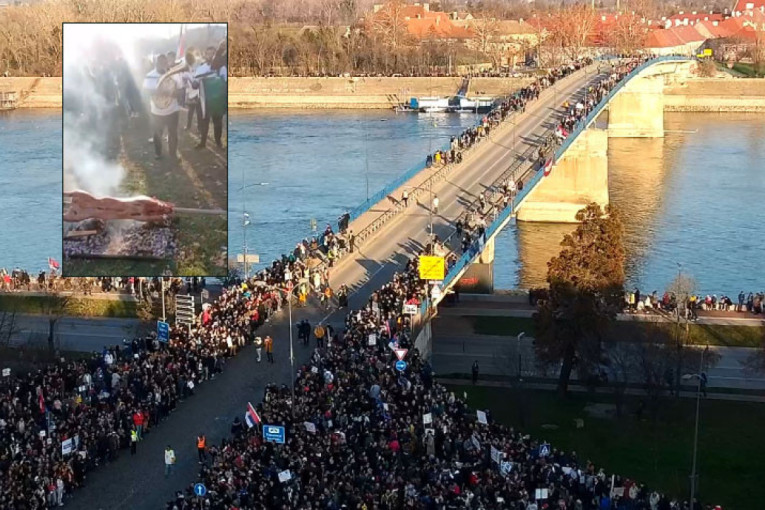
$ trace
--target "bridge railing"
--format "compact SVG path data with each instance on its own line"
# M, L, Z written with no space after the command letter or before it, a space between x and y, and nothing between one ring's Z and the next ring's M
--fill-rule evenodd
M673 61L688 61L689 57L679 56L661 56L649 60L639 65L629 73L607 94L601 100L591 112L572 131L555 153L555 160L558 161L581 133L589 126L627 82L647 68L660 62ZM513 206L504 208L496 218L486 230L484 238L491 239L502 227L512 214L539 182L543 178L544 172L538 170L525 186L516 195ZM479 256L483 249L483 239L478 239L472 243L468 249L448 272L443 283L443 289L449 288L460 273Z

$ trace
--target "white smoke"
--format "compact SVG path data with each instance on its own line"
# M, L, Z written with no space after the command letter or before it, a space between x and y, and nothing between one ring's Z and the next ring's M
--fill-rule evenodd
M97 196L119 196L121 183L127 173L117 160L119 153L117 111L114 100L108 101L98 87L99 81L104 82L96 66L104 62L104 54L99 51L99 46L103 45L103 36L94 33L89 37L81 32L86 25L65 25L64 41L63 91L64 95L63 136L64 192L80 189Z

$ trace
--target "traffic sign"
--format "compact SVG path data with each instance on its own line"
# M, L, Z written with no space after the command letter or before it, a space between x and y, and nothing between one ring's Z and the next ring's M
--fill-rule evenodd
M164 342L169 342L169 323L162 321L157 321L157 337L159 341Z
M203 497L207 494L207 490L204 484L200 483L198 483L194 485L194 492L197 496L202 497Z
M547 443L545 443L539 446L539 456L543 456L545 457L549 455L550 453L550 445Z
M425 280L444 280L445 276L445 261L444 257L420 255L419 260L419 278Z
M263 436L265 441L278 443L279 444L284 444L286 435L285 433L285 429L283 426L269 425L263 425Z
M195 313L195 298L191 295L178 295L176 298L176 324L190 325L194 323Z
M407 367L407 363L402 360L400 360L395 363L395 369L401 372L405 371Z
M403 360L403 358L407 355L408 351L408 349L398 348L394 350L394 354L395 353L399 361Z

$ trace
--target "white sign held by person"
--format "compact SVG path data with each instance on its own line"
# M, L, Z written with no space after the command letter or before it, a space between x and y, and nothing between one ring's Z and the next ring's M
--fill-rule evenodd
M423 424L426 425L432 423L432 413L428 413L423 415Z
M513 463L509 461L501 461L500 464L500 471L503 475L507 475L512 471Z
M403 309L403 313L405 314L412 315L416 315L418 312L418 306L415 304L404 304Z
M501 463L502 456L501 451L492 446L491 449L491 460L499 464Z
M284 470L278 474L278 478L281 483L287 482L287 481L291 480L292 476L290 470Z
M310 422L304 422L305 429L309 432L314 433L316 433L316 427L314 423Z
M546 488L538 488L536 489L535 498L537 500L544 500L548 499L548 489Z
M11 373L11 369L9 368L6 368L2 369L2 376L5 377L9 377Z
M375 346L377 341L377 335L373 333L374 334L369 334L368 339L368 345L371 346Z
M61 447L62 451L62 455L68 455L73 451L74 447L74 442L73 438L70 438L64 441L63 440Z
M478 410L477 412L477 416L478 422L484 424L488 424L486 413L483 411Z

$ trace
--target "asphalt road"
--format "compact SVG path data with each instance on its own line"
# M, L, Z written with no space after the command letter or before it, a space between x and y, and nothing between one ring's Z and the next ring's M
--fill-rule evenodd
M518 375L518 342L516 338L491 335L473 335L454 325L455 318L449 317L448 321L435 319L433 329L433 352L431 362L434 369L438 374L470 374L473 361L478 361L481 374L514 377ZM752 390L765 390L765 376L744 374L741 363L756 349L710 346L710 350L720 356L716 365L707 370L708 388L718 388ZM536 366L532 337L523 337L520 345L522 374L528 377L557 378L557 369L542 371ZM640 376L636 373L632 381L640 383Z
M58 322L55 329L58 349L63 350L82 351L86 352L101 351L104 346L122 345L122 339L132 340L136 335L139 328L139 319L109 318L88 318L62 317ZM16 315L13 331L10 340L10 345L16 346L33 345L47 346L49 322L47 317L36 315Z
M95 510L144 509L161 509L176 491L195 481L198 473L195 442L198 433L204 432L211 443L228 436L231 422L236 415L243 416L248 401L256 402L262 399L265 385L270 382L289 384L291 371L288 359L289 326L284 311L262 333L273 335L275 364L257 363L254 349L246 348L235 358L229 361L222 375L197 387L195 395L185 402L163 423L148 435L138 446L137 458L129 459L130 455L123 451L120 458L111 465L89 475L86 487L78 491L66 506L71 509ZM361 250L343 260L332 272L331 282L334 289L344 282L355 292L350 299L350 307L357 308L365 303L371 292L390 280L393 273L404 265L407 259L419 251L426 240L429 216L427 204L411 204L406 211L383 227L374 239L364 244ZM476 153L481 155L450 174L449 178L433 187L440 199L441 208L434 224L434 232L443 238L452 230L451 224L463 211L462 196L471 202L514 162L509 153L512 146L511 132L505 137L482 142ZM532 104L518 122L515 132L519 134L518 152L524 152L526 144L535 144L539 135L550 129L555 105L582 88L587 78L594 79L592 71L587 77L582 71L558 89L557 93ZM329 313L312 307L293 312L294 321L306 317L314 324L319 320L335 324L338 330L344 321L345 310ZM163 449L169 443L176 451L178 461L175 472L168 480L163 477ZM309 359L311 348L295 345L296 364Z

